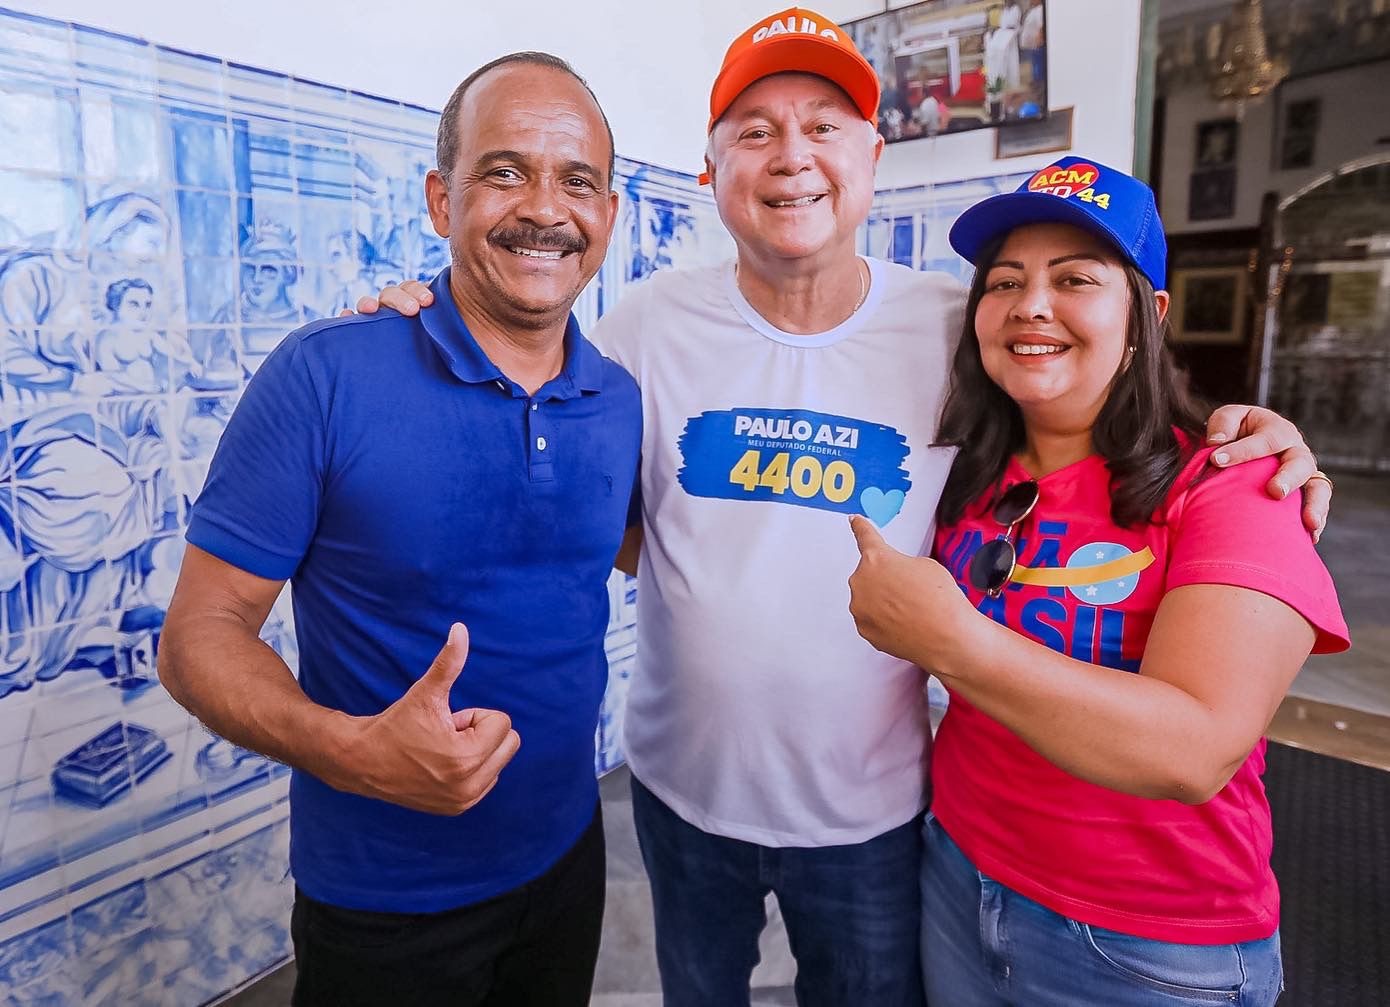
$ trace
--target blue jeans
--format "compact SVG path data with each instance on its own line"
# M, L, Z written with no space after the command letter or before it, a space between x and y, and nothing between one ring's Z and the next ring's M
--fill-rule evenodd
M795 994L799 1007L924 1007L917 947L920 936L920 903L916 883L921 860L920 818L860 844L812 848L777 848L711 835L685 822L633 777L632 786L634 821L653 896L656 949L665 1007L748 1007L751 974L759 959L758 938L765 925L764 898L769 891L776 893L797 967Z
M924 923L922 949L924 977L930 1003L947 1007L1072 1007L1095 1004L1144 1007L1217 1004L1259 1007L1275 1004L1282 989L1282 967L1278 932L1264 940L1222 945L1189 945L1135 937L1068 919L981 874L930 814L924 826L925 856L921 881Z

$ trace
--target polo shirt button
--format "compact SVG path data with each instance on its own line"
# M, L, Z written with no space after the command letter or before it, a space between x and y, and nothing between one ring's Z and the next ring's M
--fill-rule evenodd
M537 411L539 407L540 406L536 403L532 403L531 408L532 411Z
M546 450L547 442L545 437L542 436L537 438L536 445L538 450L542 451Z
M502 390L506 391L506 386L505 382L499 379L496 382L497 387Z

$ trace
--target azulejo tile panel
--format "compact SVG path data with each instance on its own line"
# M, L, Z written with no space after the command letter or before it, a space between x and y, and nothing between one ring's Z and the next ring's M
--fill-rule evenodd
M423 178L432 165L436 112L100 31L0 9L0 656L0 1000L19 1004L207 1003L288 955L287 770L206 732L166 696L155 674L155 655L183 549L182 532L218 439L251 373L285 334L303 321L333 314L389 281L432 277L447 261L447 245L432 232L423 203ZM586 326L653 270L717 262L733 251L710 196L691 176L618 158L622 214L608 260L575 309ZM963 269L944 243L945 228L968 202L1014 183L993 180L880 195L861 247L917 268ZM616 573L610 582L609 685L596 740L598 772L619 764L623 697L635 663L635 582ZM297 652L287 593L277 603L261 635L294 667Z

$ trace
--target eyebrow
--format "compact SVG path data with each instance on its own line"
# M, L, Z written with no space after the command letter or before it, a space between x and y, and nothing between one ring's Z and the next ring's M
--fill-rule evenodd
M525 163L531 160L528 156L518 151L506 149L486 151L475 160L475 167L498 162L510 162ZM594 178L603 178L602 173L596 166L581 160L573 159L563 163L558 171L563 174L568 173L579 173L586 174Z
M1048 261L1047 266L1051 268L1063 263L1071 261L1091 261L1101 265L1110 265L1107 259L1093 253L1074 253L1054 258ZM991 264L990 269L999 268L1011 268L1022 270L1026 268L1023 263L1015 260L997 260Z
M821 111L827 109L837 110L842 108L843 100L828 95L808 101L807 106L811 111ZM737 118L742 121L757 118L761 118L771 120L775 118L771 109L765 106L758 106L748 110Z

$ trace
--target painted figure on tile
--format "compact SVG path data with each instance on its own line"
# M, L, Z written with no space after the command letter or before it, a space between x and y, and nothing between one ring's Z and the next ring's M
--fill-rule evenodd
M223 307L214 317L215 323L242 322L242 346L251 356L264 356L284 337L286 324L296 324L313 314L299 306L293 290L300 277L294 233L287 226L274 222L261 222L247 235L240 248L240 290L236 301Z
M324 318L336 316L346 309L352 309L360 297L372 295L378 287L372 275L377 259L376 250L368 238L358 230L344 230L330 236L327 243L328 271L331 282L330 300L323 314Z
M116 409L97 416L65 406L42 411L10 427L0 442L0 481L13 480L13 496L0 495L0 548L7 554L1 563L6 638L0 648L0 696L63 673L96 626L108 625L146 576L141 551L153 535L172 526L177 512L168 487L168 460L155 407L146 401L116 403Z
M429 223L421 197L424 179L430 166L416 158L400 176L389 178L384 183L386 195L384 228L378 247L382 267L403 278L420 278L420 264L424 261ZM433 277L431 272L425 278Z
M195 359L186 339L174 331L159 331L152 323L155 290L147 280L140 278L123 278L108 285L104 298L109 324L98 330L91 343L90 360L93 371L102 376L86 385L78 378L79 386L89 387L104 394L166 391L169 385L169 368L175 361L193 374L203 374L202 363Z
M80 390L79 375L93 372L88 335L98 317L92 284L100 277L128 273L131 267L157 262L168 252L169 222L161 207L147 196L134 192L120 194L94 204L86 213L86 256L45 249L56 243L72 248L73 241L54 242L48 234L29 238L29 248L0 259L0 316L3 364L8 394L36 409L53 394Z
M174 479L176 487L186 506L190 506L202 490L213 454L233 411L235 400L229 396L191 396L177 403L178 414L176 435L179 446L179 460L174 467Z

